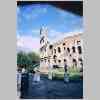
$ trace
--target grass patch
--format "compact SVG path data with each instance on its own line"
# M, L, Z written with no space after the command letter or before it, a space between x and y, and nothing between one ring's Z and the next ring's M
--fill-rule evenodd
M76 67L71 67L69 68L68 69L68 73L70 81L71 80L75 80L80 79L80 69ZM58 69L53 69L53 78L56 79L54 78L59 79L64 79L64 68L56 68Z

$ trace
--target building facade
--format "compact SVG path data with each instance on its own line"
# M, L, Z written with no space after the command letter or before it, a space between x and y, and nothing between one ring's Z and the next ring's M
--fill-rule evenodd
M40 64L40 68L41 72L46 73L48 73L49 64L50 64L54 67L52 68L64 67L64 60L66 60L68 65L68 67L73 67L71 66L79 67L79 68L83 67L83 55L82 57L83 52L82 41L81 36L83 35L80 33L75 34L77 35L67 36L66 36L55 42L54 41L51 45L50 41L48 41L48 35L47 37L48 33L47 28L41 28L40 33L41 38L40 41L41 46L40 51L40 57L41 59Z

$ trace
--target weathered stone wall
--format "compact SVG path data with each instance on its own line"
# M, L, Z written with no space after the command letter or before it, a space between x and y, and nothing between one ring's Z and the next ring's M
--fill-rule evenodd
M70 67L76 64L77 67L82 67L83 59L82 53L83 53L82 41L81 36L82 34L79 33L79 34L71 36L65 37L64 38L60 40L55 42L52 44L49 43L47 37L47 33L44 32L43 34L42 32L42 36L44 36L44 41L45 42L41 43L41 47L45 47L44 48L42 51L41 53L40 51L41 59L40 68L42 72L45 71L43 72L48 72L48 68L49 66L48 60L50 60L50 63L53 65L58 65L60 67L64 67L64 59L68 60L67 61L68 66ZM80 54L79 51L78 47L79 45L82 52Z

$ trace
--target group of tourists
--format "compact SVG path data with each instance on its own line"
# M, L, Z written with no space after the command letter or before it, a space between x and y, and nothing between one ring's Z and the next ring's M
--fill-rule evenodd
M28 95L29 83L29 78L30 80L29 76L29 72L24 68L20 69L18 69L17 72L17 93L18 97L23 98ZM32 81L37 82L41 81L40 80L40 73L38 69L37 70L36 68L35 73L33 73L35 72L31 73L32 77Z
M64 59L64 82L69 82L69 81L68 72L67 74L68 70L68 67L66 59ZM48 60L49 70L48 74L48 78L52 80L53 76L52 70L53 68L52 62L51 64L50 60Z
M28 78L29 80L29 75L27 71L28 70L25 70L24 68L21 70L18 69L17 72L17 93L18 97L23 98L27 95L29 83Z
M23 98L26 96L27 96L28 92L29 84L29 72L24 68L21 70L18 69L17 72L17 91L18 95L17 93L18 97ZM69 80L67 72L67 68L68 68L66 60L64 60L64 82L68 82ZM32 73L33 77L33 81L35 82L39 82L40 80L40 73L38 69L37 70L36 68L35 73ZM48 78L52 80L52 68L53 68L50 62L51 61L47 61L49 62L49 69Z

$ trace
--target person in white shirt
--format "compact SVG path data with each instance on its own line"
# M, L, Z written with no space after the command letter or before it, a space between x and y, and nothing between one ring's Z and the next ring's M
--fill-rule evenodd
M38 82L40 81L40 72L37 68L34 75L33 81Z
M48 74L48 78L52 80L52 63L51 65L50 60L48 60L49 70Z

